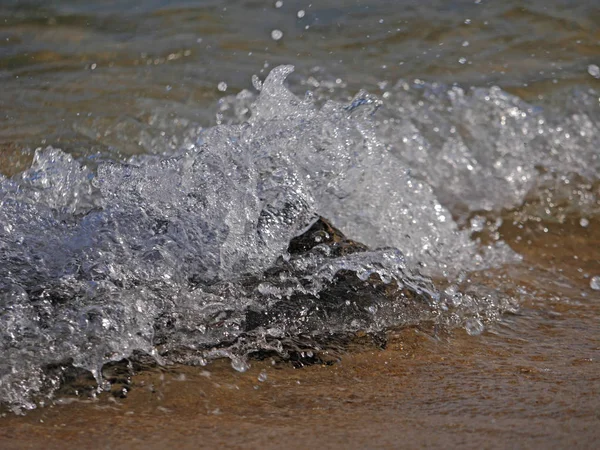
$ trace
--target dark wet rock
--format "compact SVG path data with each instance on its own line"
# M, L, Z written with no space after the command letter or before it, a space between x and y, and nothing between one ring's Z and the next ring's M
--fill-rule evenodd
M369 248L363 244L357 242L349 239L339 230L334 227L325 219L321 217L303 234L292 239L289 244L288 251L291 255L302 255L311 250L318 245L325 245L329 247L331 257L337 257L353 253L366 251Z
M204 351L213 355L220 349L236 354L257 357L267 354L274 354L301 365L314 361L323 362L323 356L316 356L320 349L345 349L355 338L356 331L366 331L367 335L362 340L376 347L385 347L385 329L390 325L417 324L431 308L432 300L428 295L436 289L424 278L408 269L398 268L398 280L383 280L375 273L362 279L352 270L339 269L341 259L371 251L366 245L349 239L324 218L319 218L307 231L291 240L287 257L280 257L273 266L260 275L241 275L236 281L235 290L226 282L198 285L190 283L191 290L202 289L203 293L233 298L237 295L252 298L252 305L245 310L218 308L211 314L206 311L197 319L191 320L179 310L165 310L155 323L154 343L159 353L168 361L194 365L202 362ZM315 271L330 264L336 267L335 275L318 280L318 288L314 289ZM185 341L190 344L174 347L171 343ZM307 356L312 350L313 356Z
M323 341L331 341L359 329L370 330L386 328L385 322L374 326L374 321L378 320L374 312L384 308L386 312L378 316L393 319L401 316L408 322L416 322L419 314L432 303L427 290L412 287L427 285L427 280L408 270L398 273L404 284L393 280L385 282L376 273L363 280L352 270L338 270L332 279L324 279L317 290L311 290L314 270L349 255L371 251L366 245L349 239L324 218L319 218L307 231L291 240L288 249L288 258L281 257L273 266L260 275L243 275L236 281L241 288L240 292L228 293L228 283L217 283L202 286L204 292L230 296L237 294L254 297L253 305L243 312L232 310L220 309L213 314L205 314L202 318L202 323L194 323L194 329L203 331L190 330L189 341L194 341L193 334L197 333L197 341L210 342L206 344L194 344L194 348L183 349L168 347L176 333L181 333L187 318L174 311L165 311L157 320L155 326L155 344L162 355L180 363L195 360L191 353L218 347L228 347L246 337L251 341L253 336L260 336L268 341L270 334L266 330L280 330L282 334L277 340L290 343L298 336L307 336L311 346ZM241 331L225 336L220 330L233 324ZM211 332L216 337L211 343ZM196 289L195 283L190 283L191 288ZM309 264L308 268L303 269L305 263Z
M388 304L398 311L404 309L405 316L409 317L431 301L425 292L419 292L394 281L386 283L377 275L372 275L366 280L360 279L355 272L348 270L340 270L322 291L315 295L308 293L295 292L288 296L263 309L253 308L247 310L245 320L245 332L261 328L279 327L293 333L298 334L309 333L319 340L328 338L327 328L332 324L352 324L349 329L360 327L367 329L373 324L373 309ZM272 268L265 272L262 282L278 285L282 277L297 276L292 269L294 261L309 257L312 252L316 252L321 258L326 255L326 260L330 260L354 253L366 252L370 249L363 244L349 239L324 218L319 218L305 233L291 240L288 249L290 261L281 260ZM338 333L332 330L330 337ZM406 277L412 277L407 272Z

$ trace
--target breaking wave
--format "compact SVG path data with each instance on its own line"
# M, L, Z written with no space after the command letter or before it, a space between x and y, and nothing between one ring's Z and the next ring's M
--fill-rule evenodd
M283 84L292 66L274 68L263 84L254 79L259 95L246 91L221 101L221 119L229 113L230 119L201 133L196 142L169 153L136 156L126 161L76 160L55 147L36 151L31 168L11 178L0 178L0 401L16 410L34 408L40 399L51 397L63 378L49 366L72 366L90 371L102 388L102 366L142 352L162 362L201 364L213 357L228 356L237 370L244 370L248 354L265 349L284 355L295 348L316 348L327 337L430 321L466 326L472 335L482 331L485 323L518 306L518 299L466 283L467 273L518 262L521 258L496 236L485 244L473 237L487 217L495 218L498 228L502 210L524 207L541 216L563 221L566 215L594 216L599 212L598 94L583 91L558 108L539 109L497 88L465 90L421 83L398 83L379 98L362 91L348 103L295 97Z

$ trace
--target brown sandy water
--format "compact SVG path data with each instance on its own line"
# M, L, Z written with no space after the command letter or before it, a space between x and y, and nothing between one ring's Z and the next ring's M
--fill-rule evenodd
M431 331L425 327L389 331L386 349L382 349L361 338L342 353L335 354L336 363L295 368L289 363L255 360L246 374L233 371L228 361L216 362L205 367L165 366L136 374L127 398L116 398L107 393L91 401L66 396L51 406L30 412L24 417L10 415L0 420L1 448L163 448L169 445L185 448L304 448L316 446L327 448L413 448L432 447L499 448L595 448L600 438L600 295L590 289L587 274L600 272L600 236L597 221L585 228L575 224L530 224L523 229L505 226L502 231L509 242L526 257L521 266L488 273L481 277L505 277L533 293L518 314L505 317L503 321L479 336L469 336L462 330ZM513 238L517 235L526 237L518 246ZM261 373L267 374L264 382L258 379Z

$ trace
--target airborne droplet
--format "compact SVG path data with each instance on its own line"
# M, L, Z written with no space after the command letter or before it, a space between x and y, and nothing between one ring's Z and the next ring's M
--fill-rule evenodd
M271 34L272 39L276 41L280 40L283 36L283 32L280 30L276 29L272 31Z

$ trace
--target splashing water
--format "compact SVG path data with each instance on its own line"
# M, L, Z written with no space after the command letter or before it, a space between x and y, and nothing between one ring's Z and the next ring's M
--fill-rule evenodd
M581 152L581 148L597 148L597 125L582 109L560 123L498 89L466 91L399 84L385 103L362 91L348 105L329 100L319 108L310 99L299 99L282 85L292 66L274 68L264 83L252 80L260 95L244 92L225 101L243 114L242 120L206 130L195 144L169 154L137 156L126 162L101 162L92 170L54 147L37 151L30 169L12 178L0 177L0 370L0 401L15 408L34 408L36 398L52 395L60 380L46 370L53 364L68 364L91 371L101 386L103 365L142 351L162 361L202 362L206 358L228 356L239 371L247 368L246 354L261 349L285 353L287 344L297 336L372 331L433 318L466 325L470 335L484 332L484 322L515 306L514 301L476 287L458 288L466 272L518 261L520 257L498 240L486 246L470 237L482 227L475 218L473 230L459 226L452 216L515 207L553 181L578 177L594 184L600 163L595 152ZM296 255L289 249L294 239L313 229L320 215L351 237L371 248L345 253L318 242L331 236L320 229L314 247ZM335 285L350 279L363 283L355 296ZM598 214L593 187L588 188L587 216ZM440 293L429 276L451 286Z

